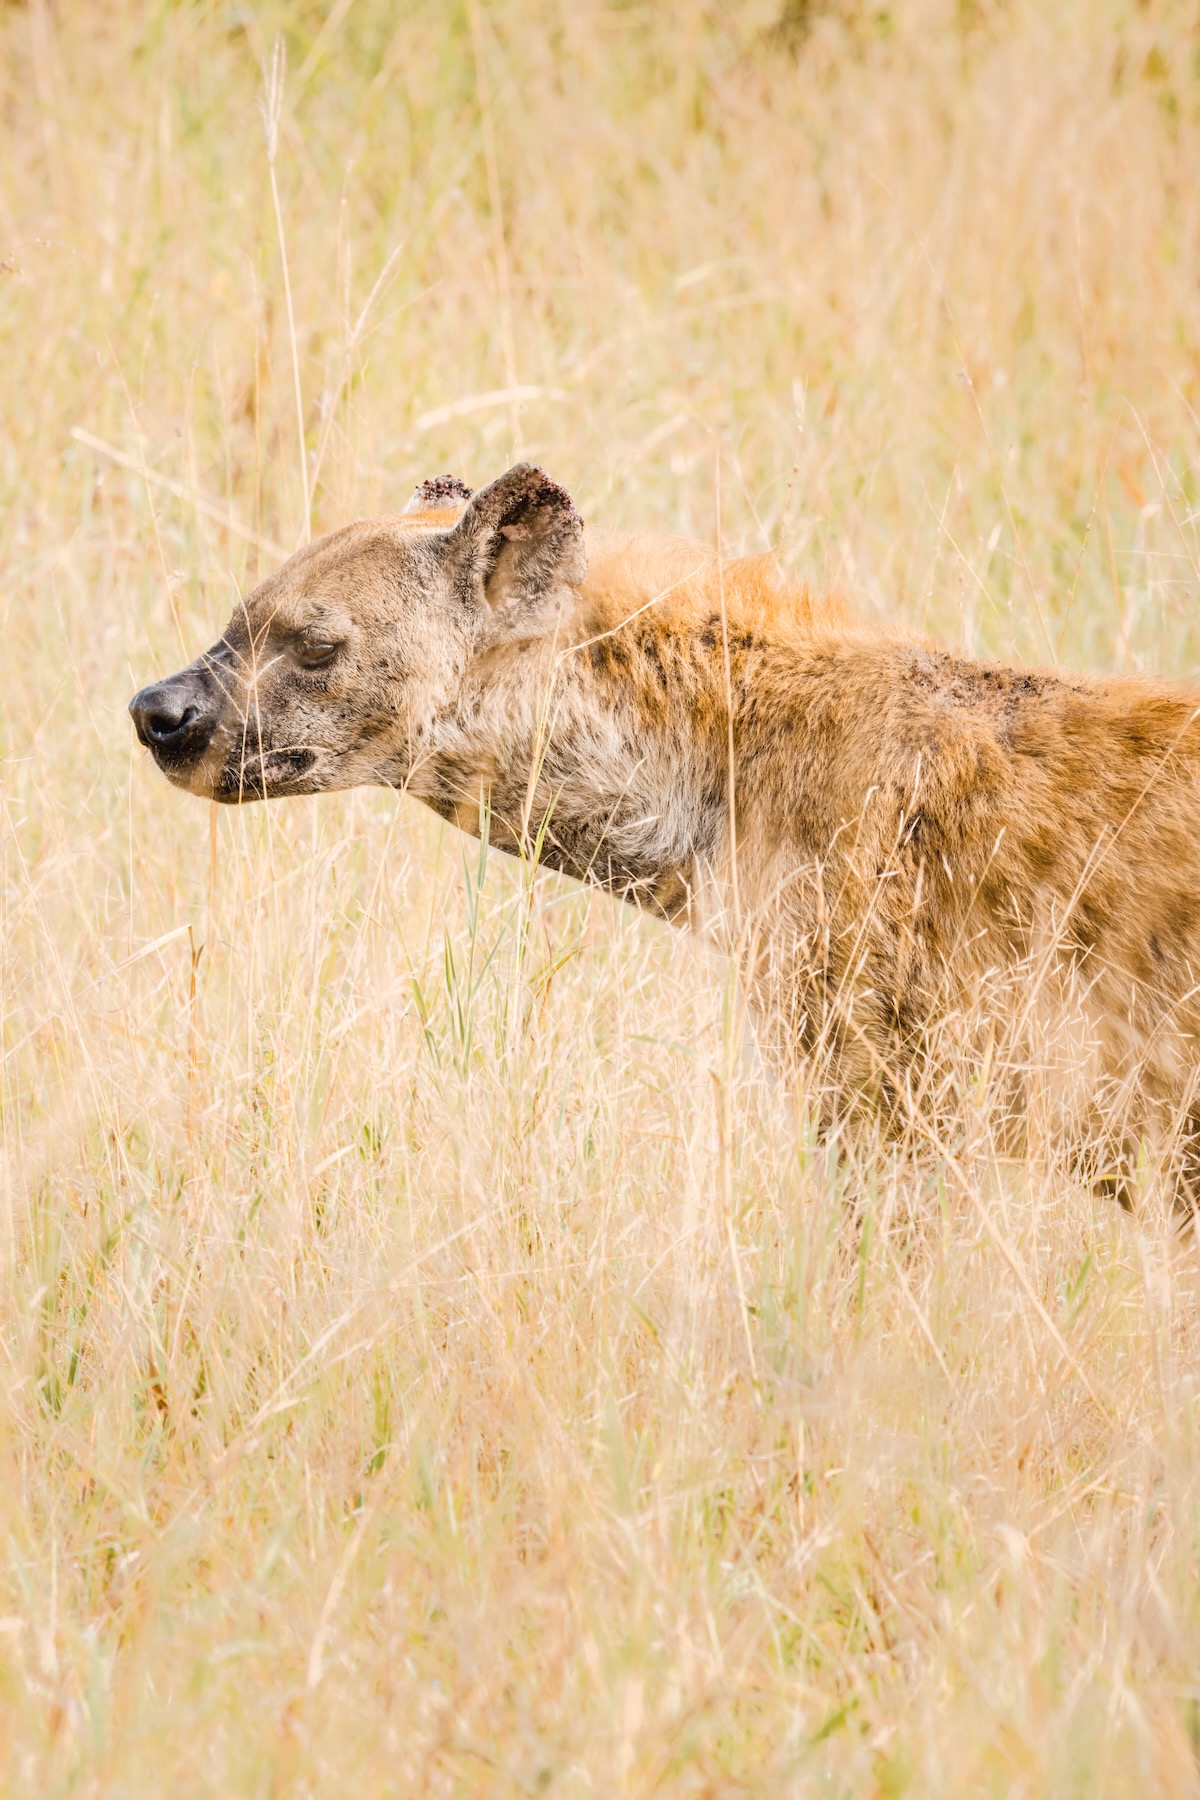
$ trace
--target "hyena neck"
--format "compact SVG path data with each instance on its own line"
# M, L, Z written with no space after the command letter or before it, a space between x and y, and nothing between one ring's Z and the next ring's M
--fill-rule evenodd
M696 730L694 706L666 703L663 662L652 656L648 670L631 670L632 647L574 645L564 650L557 634L492 647L477 658L429 733L426 750L409 774L408 791L476 837L486 821L490 843L506 851L570 875L678 924L699 924L699 910L711 914L713 889L721 886L728 849L728 787L722 733L709 745Z

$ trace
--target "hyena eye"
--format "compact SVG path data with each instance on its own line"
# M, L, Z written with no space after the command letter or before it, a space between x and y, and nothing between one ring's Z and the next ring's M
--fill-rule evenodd
M301 638L295 644L295 654L302 667L309 669L321 668L332 662L342 647L342 642L315 638Z

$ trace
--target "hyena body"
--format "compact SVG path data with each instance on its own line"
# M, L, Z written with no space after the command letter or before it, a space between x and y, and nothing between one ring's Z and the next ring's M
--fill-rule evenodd
M1133 1131L1170 1129L1189 1156L1200 1015L1200 696L1160 682L1009 670L964 660L895 632L859 625L776 579L765 559L729 563L683 540L588 539L569 497L539 471L522 464L473 497L452 480L424 484L406 515L351 526L299 552L240 606L219 644L180 675L140 693L131 706L141 737L176 784L225 802L375 783L404 788L471 833L486 819L491 840L714 938L740 955L764 1047L782 1064L820 1052L833 1112L868 1104L892 1116L915 1103L938 1037L958 1021L1003 1021L1024 1043L1023 1064L1077 1128L1119 1114Z

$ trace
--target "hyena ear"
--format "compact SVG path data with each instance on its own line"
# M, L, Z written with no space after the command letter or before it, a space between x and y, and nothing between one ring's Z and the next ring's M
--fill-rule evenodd
M471 594L494 612L528 608L582 582L586 572L582 521L569 494L535 465L521 462L473 496L448 538L452 553L461 560L462 573Z
M472 490L462 481L453 475L439 475L417 483L413 495L402 511L406 514L418 511L445 509L471 500Z

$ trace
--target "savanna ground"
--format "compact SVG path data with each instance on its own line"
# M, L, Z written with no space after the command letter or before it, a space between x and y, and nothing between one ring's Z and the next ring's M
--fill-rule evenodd
M1200 21L1171 0L900 0L900 5L494 0L232 6L12 1L0 10L0 614L3 632L3 1194L0 1229L0 1789L28 1795L1193 1795L1200 1743L1200 1284L1195 1244L1172 1236L1148 1170L1135 1218L1074 1185L1045 1146L1014 1162L997 1148L992 1071L963 1069L949 1136L935 1145L820 1147L805 1103L765 1084L745 1054L729 970L628 910L480 853L406 800L378 791L215 814L166 786L132 741L126 698L212 641L237 592L312 529L402 503L416 477L449 468L479 482L526 454L571 486L586 517L764 547L855 604L985 654L1182 674L1200 663Z

